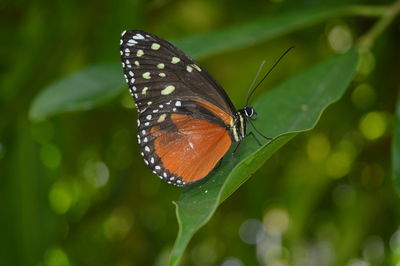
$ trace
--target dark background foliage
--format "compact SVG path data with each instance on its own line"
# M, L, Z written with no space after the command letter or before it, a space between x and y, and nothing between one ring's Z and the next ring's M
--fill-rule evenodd
M179 199L180 189L164 184L148 170L140 157L136 143L136 116L128 91L90 111L65 113L42 121L30 121L29 109L35 96L48 85L70 74L95 64L120 62L118 47L120 32L125 29L143 29L168 39L177 39L242 23L282 12L350 4L349 1L209 1L205 0L173 1L165 0L143 1L1 1L0 32L1 36L0 67L0 265L70 266L75 265L165 265L178 229L173 201ZM391 146L394 127L394 114L399 86L400 48L399 20L395 19L375 41L375 45L363 55L355 80L341 100L328 108L314 130L298 136L278 152L244 185L222 204L211 220L192 240L182 261L182 265L400 265L399 203L392 179ZM237 107L243 106L243 99L260 63L265 58L270 65L288 46L297 46L262 86L255 97L292 75L327 57L347 51L373 26L377 17L344 15L338 16L268 41L206 57L200 61L222 84ZM350 1L360 5L389 5L393 1ZM274 113L258 115L273 117Z

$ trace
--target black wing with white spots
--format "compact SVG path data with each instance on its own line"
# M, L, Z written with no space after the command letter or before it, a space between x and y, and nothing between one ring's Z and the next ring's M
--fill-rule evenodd
M235 109L229 98L221 87L210 74L197 63L167 41L149 33L135 30L123 31L120 43L120 51L125 77L131 93L135 100L139 112L144 111L149 105L172 98L183 98L200 99L217 106L227 113L233 116L235 113Z

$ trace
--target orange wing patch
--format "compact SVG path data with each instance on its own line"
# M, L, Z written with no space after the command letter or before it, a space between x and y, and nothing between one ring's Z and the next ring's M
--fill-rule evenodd
M157 136L154 143L156 154L160 157L164 167L170 171L174 175L181 177L184 181L188 183L196 181L204 177L214 168L218 161L222 158L229 148L231 144L231 139L228 130L218 125L182 114L172 114L171 119L178 129L177 133L160 130L159 127L153 127L151 131L152 136Z
M233 121L233 117L218 107L212 104L205 101L199 100L194 101L201 106L212 112L223 121L227 125L232 125Z

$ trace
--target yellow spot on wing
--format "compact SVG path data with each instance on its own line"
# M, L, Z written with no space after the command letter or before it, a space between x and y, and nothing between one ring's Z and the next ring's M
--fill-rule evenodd
M148 79L150 79L151 78L150 73L151 72L146 72L142 74L143 78Z
M180 58L176 57L172 57L171 63L175 64L181 61Z
M166 116L168 116L166 114L162 114L162 116L161 114L157 121L158 122L160 123L161 122L165 121Z
M172 85L170 85L168 86L160 92L162 93L160 94L164 95L168 95L172 93L175 89L176 88Z
M192 64L193 67L200 72L202 71L200 67L195 64Z
M140 57L143 55L144 55L144 54L143 50L139 49L136 54L139 58Z
M151 49L156 50L158 50L160 47L161 46L157 43L153 43L151 46Z

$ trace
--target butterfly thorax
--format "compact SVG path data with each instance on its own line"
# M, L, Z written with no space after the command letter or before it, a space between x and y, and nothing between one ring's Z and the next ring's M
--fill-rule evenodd
M254 108L250 106L246 106L246 107L237 111L234 116L233 126L230 128L231 132L232 139L236 142L238 142L245 138L247 134L246 128L248 120L256 120L257 116L257 114L254 109Z

